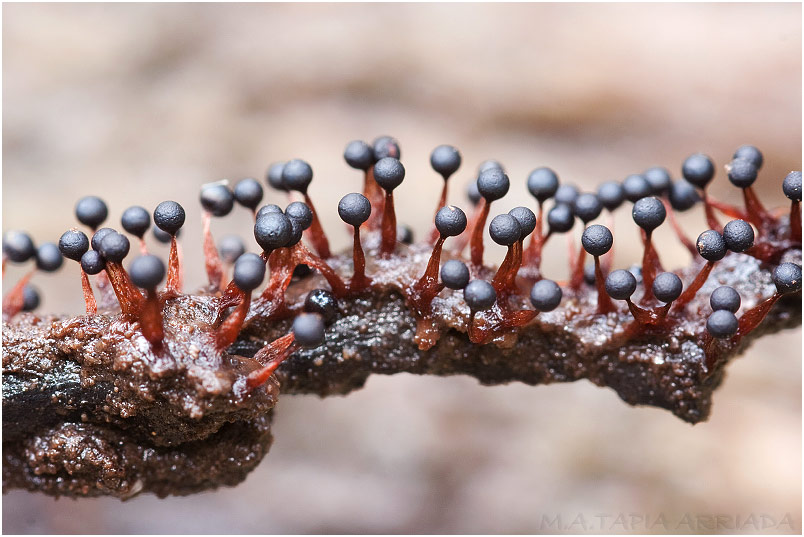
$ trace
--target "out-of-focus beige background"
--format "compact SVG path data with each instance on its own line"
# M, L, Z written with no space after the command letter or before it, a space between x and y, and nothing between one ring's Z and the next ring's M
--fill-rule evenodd
M739 144L754 143L767 159L757 186L768 205L783 205L780 178L801 166L801 5L611 4L403 4L3 5L3 229L26 228L37 241L54 240L72 224L73 203L82 195L99 194L108 201L113 226L126 206L176 199L189 210L183 237L188 282L201 284L199 184L221 178L262 177L269 162L297 157L308 159L316 171L311 193L337 247L346 247L350 240L337 218L336 199L361 187L361 176L341 160L347 141L390 133L400 140L408 178L396 192L398 215L421 236L429 227L441 182L428 165L429 150L441 142L459 146L465 163L452 182L451 202L466 206L463 189L485 158L501 159L512 178L512 189L497 210L531 202L523 185L529 170L548 164L565 180L586 189L660 163L678 174L682 159L696 150L710 154L720 166L713 194L735 202L741 198L720 168ZM364 389L345 398L283 397L275 419L275 445L260 467L239 487L185 498L58 500L16 491L3 496L4 532L137 532L427 532L801 532L801 332L796 330L769 337L731 365L708 422L691 427L662 410L627 407L612 391L583 382L567 385L482 387L470 378L373 377ZM59 275L36 275L45 310L80 312L81 298L76 266L68 262ZM617 263L624 266L640 258L628 210L621 210L616 225ZM666 229L660 229L660 253L668 266L683 266L689 258ZM250 238L250 215L240 210L212 225L215 235L234 231ZM559 279L567 275L564 240L551 243L546 272ZM682 218L693 236L704 228L700 209ZM10 267L5 290L26 268ZM285 197L268 191L266 201L285 203ZM502 259L500 249L489 248L488 259Z

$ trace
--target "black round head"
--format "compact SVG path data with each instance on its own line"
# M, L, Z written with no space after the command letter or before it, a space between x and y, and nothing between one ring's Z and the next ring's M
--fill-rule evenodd
M288 191L283 181L283 171L285 163L283 162L275 162L269 166L266 176L267 184L276 190L284 191Z
M214 216L221 217L228 215L234 207L234 193L222 182L216 183L212 183L202 186L200 193L200 200L203 208Z
M330 291L323 289L315 289L309 292L305 300L303 308L306 313L314 313L320 315L326 324L329 324L335 320L338 314L339 310L337 299Z
M613 244L613 237L611 232L606 226L595 224L586 228L582 235L582 246L589 254L597 257L602 256L610 250Z
M140 238L142 238L151 225L151 217L148 211L144 208L140 206L133 206L126 209L123 213L121 219L121 224L124 230Z
M723 258L727 252L727 248L726 243L721 234L714 230L709 229L699 235L696 242L696 248L701 256L708 261L717 261Z
M369 200L363 195L359 193L350 193L343 197L338 204L338 212L341 219L346 223L354 227L358 227L364 223L369 217L371 213L371 206Z
M738 329L739 325L737 318L733 313L727 310L716 310L711 314L707 320L706 326L707 330L712 337L719 339L727 339L735 335Z
M88 237L82 232L75 229L71 229L62 234L59 241L59 249L63 256L74 261L80 261L82 256L89 248L90 243ZM5 237L4 238L4 252L6 252Z
M652 194L652 188L650 184L644 176L639 174L633 174L626 177L623 181L622 185L625 197L630 201L635 202Z
M735 159L727 166L728 178L733 185L739 188L748 188L756 181L758 169L751 161L740 158Z
M325 336L325 325L321 316L315 313L304 313L297 316L294 320L292 326L295 342L302 347L313 348L320 346L324 342Z
M559 186L559 182L558 177L552 169L545 167L541 167L533 170L528 177L527 182L527 187L529 191L538 201L542 203L556 194Z
M579 191L577 187L571 184L565 184L559 186L555 193L554 197L556 204L565 204L572 207L576 198L578 197Z
M554 233L565 233L572 229L575 218L571 208L567 204L559 203L548 212L547 218L550 231Z
M783 191L786 197L794 201L801 201L802 197L802 171L791 171L785 178L783 182Z
M235 262L233 272L233 280L238 288L246 292L252 291L261 285L264 279L266 270L265 263L260 256L252 253L243 253Z
M582 193L576 199L573 208L574 214L586 224L598 217L601 213L603 208L602 204L596 195L591 193Z
M94 196L88 196L79 200L75 208L75 214L77 219L83 224L93 229L97 228L101 224L105 221L108 215L108 208L104 201L98 197Z
M285 164L282 171L282 181L285 187L289 190L297 191L303 194L306 194L313 177L313 171L309 163L300 159L293 159Z
M284 247L290 239L293 232L291 220L282 213L277 213L271 212L256 220L254 228L254 235L257 243L265 252L270 252L278 248Z
M464 289L464 298L471 311L482 311L488 309L493 306L496 301L496 293L493 286L487 281L475 279L469 282Z
M607 210L612 211L616 210L623 202L625 198L625 194L621 185L616 182L611 181L601 184L598 190L597 196L601 203Z
M161 259L153 255L143 255L134 259L129 267L129 274L132 282L137 286L149 290L153 290L161 283L165 276L166 272L165 266Z
M90 245L93 250L100 251L100 246L101 242L105 237L111 233L116 233L116 229L105 227L94 232L90 241Z
M30 259L36 255L36 248L33 241L28 233L14 230L6 232L3 236L3 255L13 262L18 263L22 263ZM72 233L68 231L62 236ZM75 231L77 233L83 233Z
M743 252L753 246L755 236L753 229L749 223L738 219L728 222L724 227L722 235L728 249L734 252Z
M258 207L262 200L264 195L263 189L260 183L254 178L246 178L239 181L235 186L233 192L235 200L241 205L249 209L254 210Z
M508 176L499 168L492 167L485 170L480 173L477 180L477 184L478 190L482 197L489 203L496 200L500 199L506 195L510 187L510 182Z
M441 280L446 287L450 289L457 290L464 289L470 281L470 273L468 267L462 262L455 259L447 260L442 266L440 272Z
M226 263L234 263L241 255L245 253L245 246L242 240L239 236L230 234L222 237L218 242L218 250L221 257Z
M493 218L489 226L489 232L492 239L495 243L506 246L511 246L519 240L522 233L522 230L516 218L508 214L500 214Z
M663 223L666 217L666 211L662 202L656 198L652 197L646 197L636 201L633 207L632 216L635 223L648 233L651 232Z
M396 158L392 157L384 157L377 161L374 166L374 178L381 187L388 192L391 192L399 186L400 186L405 176L405 169L401 162Z
M289 248L294 246L300 242L303 236L304 229L301 222L295 219L289 219L288 220L291 226L291 230L290 235L287 242L284 246Z
M460 152L455 147L448 145L440 145L432 151L430 158L430 162L433 169L442 176L446 181L451 175L457 171L461 164L462 160Z
M699 188L704 189L714 176L715 170L714 164L709 157L701 153L697 153L688 157L684 162L682 166L682 175L687 181Z
M397 140L390 136L381 136L372 141L373 156L375 162L387 157L398 159L401 159L401 151Z
M49 242L41 243L36 252L36 264L38 269L45 272L53 272L59 269L63 263L63 258L59 248L56 244Z
M458 207L448 205L439 209L435 217L435 225L441 236L450 237L460 235L466 229L467 223L467 219L465 213Z
M163 201L155 208L153 216L153 221L158 228L172 236L176 235L185 222L185 212L182 206L178 203L174 201Z
M313 273L313 269L307 264L301 263L294 268L292 277L295 281L295 279L303 279L307 277Z
M481 197L482 197L478 189L476 180L471 181L467 187L467 196L472 204L473 205L477 205L480 201Z
M637 281L633 274L627 270L618 269L610 273L607 277L605 283L606 290L610 297L619 300L626 300L635 292L637 285Z
M360 140L353 140L345 148L343 156L348 165L353 168L365 171L371 167L375 160L372 148L366 143Z
M648 182L651 188L651 192L653 195L660 196L665 194L669 191L672 181L670 173L666 168L658 166L654 167L651 167L642 174Z
M772 278L779 294L787 294L801 291L802 285L802 271L801 266L793 263L786 262L780 264L774 269Z
M738 292L733 287L727 286L721 286L714 290L710 296L710 305L714 311L721 310L726 310L735 313L739 310L741 303L741 298Z
M752 163L757 170L758 170L762 167L764 159L762 154L759 149L751 145L741 145L735 152L732 159L738 159L738 158L747 160Z
M596 278L595 267L594 263L586 263L584 267L584 280L589 286L594 286L596 282Z
M100 273L105 267L105 261L100 253L95 250L89 250L85 253L84 253L80 260L81 267L86 274L93 275Z
M683 286L681 280L676 274L668 272L662 272L655 277L652 288L654 296L661 302L668 303L677 299L681 294Z
M33 286L29 285L25 285L23 289L23 300L22 311L28 312L32 311L38 307L40 303L40 296L38 291Z
M700 196L694 187L687 180L676 180L671 186L668 197L671 205L674 210L683 212L691 208L701 200Z
M494 168L499 170L505 173L505 169L500 162L494 159L489 159L482 162L478 167L478 175L484 171Z
M516 219L520 226L521 231L520 240L523 240L536 229L536 217L532 210L526 207L519 206L512 209L507 213Z
M553 280L543 279L534 284L530 293L530 299L535 309L541 312L546 312L554 310L559 305L563 295L561 288Z
M412 229L406 225L397 225L397 240L402 243L409 245L413 243L414 238Z
M259 209L256 215L256 219L260 219L267 214L271 213L275 213L284 214L284 211L278 205L272 204L267 204Z
M119 263L126 257L130 249L130 244L128 238L117 232L106 234L100 242L99 253L109 262L114 262Z
M313 221L313 215L312 211L308 205L302 202L297 201L289 204L285 210L285 215L292 220L298 221L304 230L309 228Z

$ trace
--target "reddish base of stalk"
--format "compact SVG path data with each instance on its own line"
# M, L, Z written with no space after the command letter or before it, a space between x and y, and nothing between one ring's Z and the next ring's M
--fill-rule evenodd
M379 253L380 257L388 257L395 249L397 239L396 220L394 206L393 195L391 191L385 193L384 207L381 226L381 243Z
M447 188L448 183L445 179L443 186L441 194L439 203L436 209L435 214L437 215L438 211L446 205L448 186ZM429 244L434 244L439 238L440 234L437 228L433 226L428 239Z
M543 223L543 203L539 201L536 216L536 224L527 248L523 250L523 266L528 267L537 259L540 261L543 242L542 221Z
M304 195L305 202L309 207L313 215L311 226L305 232L305 234L319 256L325 259L331 258L331 253L328 241L320 222L310 196L306 192Z
M137 287L133 285L127 273L121 264L116 262L107 262L105 270L111 285L116 295L121 308L121 312L125 314L138 315L145 299Z
M762 322L772 307L779 299L782 295L777 292L770 297L747 311L740 317L736 336L738 340L752 331Z
M754 225L758 229L760 234L768 227L775 223L775 218L765 208L751 186L744 188L743 193L746 210L746 214L748 221Z
M251 303L251 290L243 293L242 299L235 309L224 321L217 330L215 336L215 344L216 348L219 352L224 350L233 344L236 340L242 327Z
M458 236L454 238L453 245L454 247L453 252L455 256L460 256L463 251L469 243L475 227L482 213L482 209L480 203L475 207L468 221L467 228Z
M717 219L715 215L713 207L711 203L707 194L706 189L701 189L702 196L707 224L709 228L717 231L722 233L722 226Z
M217 290L219 289L220 283L223 277L223 270L221 261L210 230L211 216L210 212L204 211L202 216L203 230L203 249L205 260L205 266L210 286Z
M598 256L594 256L595 270L595 279L597 291L597 314L606 314L615 311L615 307L605 288L605 277L601 268L600 260Z
M800 203L799 201L793 201L791 205L790 219L789 219L791 231L790 236L792 241L801 243L802 239L802 225Z
M705 282L713 268L716 262L712 261L707 261L693 281L674 302L677 311L681 309L693 299Z
M374 231L379 230L383 212L384 196L381 188L374 178L373 170L373 166L365 172L364 179L364 186L363 195L369 200L371 207L371 213L365 225L369 230Z
M439 275L438 275L442 250L446 237L440 235L433 248L428 264L422 277L414 284L411 287L409 295L409 301L420 315L427 315L430 311L431 303L433 299L444 287L439 281Z
M361 245L359 227L354 227L353 259L354 273L348 285L348 289L350 293L356 293L364 290L371 285L371 279L365 276L365 256Z
M143 237L140 237L139 240L140 251L141 255L148 255L148 252L147 245Z
M31 277L37 270L34 268L24 275L15 285L3 299L2 308L3 316L8 319L12 318L22 310L24 303L24 289Z
M739 208L727 203L721 202L710 197L708 201L711 206L730 218L735 219L749 220L747 213Z
M675 216L675 212L670 204L664 199L661 200L665 208L669 222L677 237L682 244L690 253L693 257L698 255L698 253L694 243L684 232L677 220Z
M87 274L81 268L81 277L83 297L84 297L86 310L87 315L95 315L97 312L97 306L92 288L91 287Z
M585 257L587 253L581 244L575 262L571 267L571 275L569 285L570 289L576 292L580 290L584 282L584 265Z
M471 342L478 344L486 344L496 337L502 336L527 324L537 316L538 312L534 310L521 310L511 311L505 306L505 302L498 302L494 308L484 313L484 323L479 325L475 321L478 312L471 312L468 325L468 335Z
M253 372L247 377L247 388L251 390L264 384L283 361L288 357L296 350L294 333L290 333L281 337L262 348L255 354L254 359L265 366Z
M476 270L483 265L483 254L484 250L483 241L483 235L485 224L489 214L490 208L490 204L484 198L480 200L479 209L479 215L477 219L474 223L470 238L470 257L472 268Z
M163 301L158 296L155 290L148 290L146 298L142 306L139 316L140 323L143 334L148 341L155 347L161 346L164 337L162 311Z
M642 274L644 290L644 296L643 301L650 299L653 295L652 285L657 273L660 268L658 261L658 256L652 244L651 233L646 233L644 237L644 248L642 264Z
M523 241L521 240L510 246L503 262L500 266L492 281L492 284L497 294L504 298L516 292L516 277L522 264L523 250Z
M168 263L167 277L165 289L165 293L169 295L177 295L181 293L182 285L181 268L179 258L177 241L175 236L172 236Z

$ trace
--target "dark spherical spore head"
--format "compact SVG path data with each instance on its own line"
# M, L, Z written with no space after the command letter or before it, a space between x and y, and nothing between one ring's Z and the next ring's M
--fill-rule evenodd
M793 263L785 262L777 266L774 270L772 275L773 281L777 289L780 294L787 294L801 291L802 284L802 271L801 266Z
M51 242L45 242L38 247L36 253L36 264L38 269L47 272L53 272L59 269L63 263L63 257L58 246Z
M100 252L100 246L101 242L108 234L112 233L116 233L116 229L106 227L99 229L93 233L90 243L92 249Z
M258 210L256 215L256 219L260 219L267 214L271 213L275 213L284 214L282 208L275 204L268 204L263 206Z
M515 218L520 225L521 231L520 240L524 239L534 231L536 226L536 217L532 210L526 207L520 206L512 209L507 213Z
M801 201L802 197L802 171L791 171L785 178L783 182L783 191L786 197L794 201Z
M449 145L439 145L431 152L430 161L432 168L446 180L457 171L461 164L462 158L460 153L457 148Z
M733 287L727 286L721 286L714 290L710 296L710 305L714 311L721 310L726 310L735 313L739 310L741 303L741 298L738 292Z
M345 148L343 156L348 165L353 168L365 171L369 169L373 164L375 162L373 150L367 143L361 140L353 140Z
M594 286L596 282L596 278L595 267L593 263L586 263L584 267L584 282L591 286Z
M286 191L288 190L283 181L283 170L286 162L275 162L270 165L266 175L267 184L276 190L282 191Z
M628 268L628 270L634 277L638 283L642 283L643 279L642 274L642 267L639 265L632 265L632 266Z
M510 187L510 182L508 176L499 168L490 168L481 172L478 177L477 182L478 190L483 198L485 198L487 202L491 202L500 199L506 195Z
M88 237L82 232L75 229L71 229L63 233L59 240L59 249L63 256L74 261L80 261L83 254L89 249L90 243ZM6 250L4 237L4 252Z
M405 176L405 168L399 160L393 157L384 157L377 161L374 166L374 178L381 187L388 192L391 192L399 186L400 186Z
M648 182L651 188L651 193L658 196L663 195L668 192L671 186L672 180L670 173L665 167L656 166L648 169L642 174Z
M721 259L726 255L727 251L726 243L722 236L719 232L709 229L700 234L696 241L696 248L701 256L708 261L717 261Z
M584 230L581 241L583 247L589 255L598 256L602 256L610 250L613 244L613 237L611 231L603 225L593 224Z
M635 223L647 232L651 232L663 223L666 217L666 211L662 202L658 199L654 197L647 197L637 200L634 204L632 212L632 216Z
M559 305L563 295L561 288L553 280L543 279L534 284L530 293L530 300L535 309L542 312L546 312L554 310Z
M155 209L153 215L153 220L156 226L163 231L173 236L175 236L183 225L185 221L185 212L182 206L178 203L174 201L162 201Z
M755 236L752 226L743 220L736 219L729 222L725 225L722 234L728 249L734 252L742 252L748 249L753 245Z
M133 206L126 209L121 216L121 224L124 230L140 238L142 238L150 227L151 223L151 217L148 211L144 208L140 206Z
M625 197L631 202L635 202L645 197L650 196L652 192L652 188L649 182L643 175L637 174L631 174L624 179L622 185Z
M607 277L605 283L606 290L610 297L619 300L624 300L630 298L635 291L637 286L637 281L633 274L627 270L618 269L610 273Z
M565 233L572 229L575 219L572 209L567 204L559 203L548 212L547 218L550 231L556 233Z
M244 178L235 185L233 192L235 200L241 205L251 210L255 210L262 200L264 195L263 187L255 178Z
M602 204L596 195L591 193L583 193L578 196L575 201L573 207L574 214L585 223L588 223L598 217L601 213L603 208Z
M234 263L241 255L245 253L245 244L239 236L230 234L222 237L218 242L218 250L221 257L226 263Z
M473 311L482 311L488 309L493 306L496 301L496 293L493 286L488 281L476 279L469 282L464 289L464 299L469 307Z
M284 166L282 172L282 181L285 187L289 190L297 191L305 195L313 177L313 170L309 163L300 159L294 159L287 162Z
M656 298L662 302L667 303L671 302L677 299L681 294L683 286L681 280L676 274L669 272L662 272L655 277L652 288L653 293Z
M232 190L227 186L221 182L203 185L200 192L200 201L203 208L214 216L221 217L228 215L233 209L235 199Z
M682 166L682 176L689 182L699 188L705 188L707 184L711 181L714 176L715 170L714 163L708 156L701 153L697 153L688 157L684 162Z
M306 278L313 273L313 269L307 264L301 263L294 268L293 273L293 279L302 279Z
M81 223L94 229L104 222L108 215L108 209L106 203L98 197L94 196L87 196L79 200L76 205L75 212L76 217Z
M727 339L735 335L738 329L739 325L737 318L733 313L727 310L716 310L708 317L706 325L707 330L712 337L719 339Z
M285 210L285 215L291 219L299 222L304 230L309 228L313 221L313 215L312 211L308 205L299 201L289 203Z
M467 196L470 201L473 205L477 205L482 197L478 189L476 180L471 181L467 187Z
M306 313L314 313L320 315L326 324L332 323L336 318L339 312L338 302L334 295L329 291L324 289L314 289L307 294L303 308Z
M409 226L405 225L397 225L397 240L402 243L408 245L412 244L414 240L413 231Z
M448 205L439 209L435 217L435 225L441 236L450 237L460 235L466 229L467 221L465 213L458 207Z
M251 291L260 286L264 279L266 270L265 263L260 256L252 253L243 253L235 262L233 272L233 279L238 288L246 292Z
M94 275L100 273L105 267L105 261L102 255L97 250L89 250L80 258L80 263L83 271L89 275Z
M373 156L375 162L388 157L399 159L401 158L401 151L397 140L390 136L379 136L372 142Z
M457 290L464 289L470 281L470 273L468 267L462 262L455 259L446 261L442 266L440 272L441 280L446 287L450 289Z
M364 223L369 217L371 213L371 205L368 199L363 195L359 193L350 193L343 197L338 204L338 212L341 219L346 223L357 228Z
M527 187L529 191L539 202L543 202L555 195L559 187L559 180L557 175L552 169L545 167L541 167L533 170L529 175L527 179Z
M33 286L29 285L25 285L23 289L23 300L22 311L28 312L32 311L37 308L40 304L40 296L38 291Z
M612 181L602 183L598 189L597 196L601 203L607 210L612 211L616 210L621 205L625 199L625 194L622 187L619 183Z
M506 246L511 246L519 240L522 232L521 227L516 218L508 214L502 214L494 217L489 225L489 232L492 239L495 243Z
M574 205L575 199L579 196L579 191L577 187L571 184L564 184L559 186L554 195L555 202L558 204L567 204L570 208Z
M291 225L291 232L288 240L284 247L292 247L299 243L303 237L303 233L304 229L301 222L295 219L288 219Z
M128 255L130 248L130 243L127 237L117 232L113 232L104 236L100 243L99 251L108 262L120 262Z
M171 242L173 235L166 232L155 226L152 229L152 234L157 241L164 244L168 244ZM175 235L178 238L181 234L181 230L178 230Z
M22 263L30 259L36 255L36 248L33 241L28 233L21 231L13 230L4 233L2 245L3 247L3 254L11 261L15 263Z
M254 235L257 243L265 252L270 252L278 248L284 247L290 239L293 232L291 220L282 213L277 213L271 212L256 220L254 228Z
M745 159L752 163L757 170L758 170L762 167L764 160L762 153L758 148L752 145L741 145L735 152L732 159Z
M159 257L152 255L142 255L133 260L128 269L131 280L136 286L149 290L153 290L161 283L165 276L166 272L165 265Z
M323 343L325 338L325 324L323 318L318 313L304 313L297 316L294 320L292 325L292 329L296 343L302 347L311 348L317 347Z
M693 185L685 180L676 180L671 186L668 197L673 210L682 212L688 210L701 200L700 196Z
M502 164L498 161L494 159L489 159L482 162L478 167L478 175L484 171L491 169L497 169L505 173L505 170Z
M746 188L751 186L756 180L758 171L757 167L750 161L746 159L738 158L732 161L727 167L727 172L728 178L733 185L739 188Z

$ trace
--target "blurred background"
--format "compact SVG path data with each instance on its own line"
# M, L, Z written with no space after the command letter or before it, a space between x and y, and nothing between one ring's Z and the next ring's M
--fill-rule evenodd
M408 178L395 193L398 217L420 236L428 230L442 181L429 167L429 152L441 142L459 146L465 163L451 182L450 202L466 207L465 188L481 161L494 157L506 166L513 188L496 210L533 203L524 186L529 170L546 164L583 190L661 164L677 175L684 157L702 150L719 164L712 191L719 199L741 201L722 169L736 147L747 142L762 148L766 160L756 187L768 206L786 205L779 183L788 171L801 169L802 125L801 6L796 4L174 4L3 4L3 229L26 228L37 242L54 241L74 223L72 209L80 196L98 194L109 202L111 226L132 203L151 208L164 199L179 200L189 212L183 235L188 286L204 282L198 187L221 178L263 177L270 162L298 157L310 161L316 173L310 191L335 247L346 248L351 241L337 217L336 199L362 187L362 176L342 161L346 142L389 134L399 138ZM239 487L183 498L60 500L14 490L3 497L3 530L8 533L468 532L556 532L555 517L571 532L801 532L801 331L795 330L768 337L731 365L708 422L692 427L660 409L627 407L612 391L581 382L566 385L481 387L471 378L372 377L365 388L344 398L282 397L276 414L274 447L259 468ZM68 261L59 274L35 276L45 311L79 313L83 308L76 266ZM636 231L625 208L616 214L617 265L629 265L640 258ZM669 268L685 265L690 258L667 229L659 229L659 252ZM216 237L233 231L250 240L251 216L240 210L212 224ZM546 270L549 277L566 278L566 246L562 239L549 245ZM705 227L700 207L681 219L693 237ZM5 291L28 267L11 267L3 286ZM286 204L286 196L266 191L266 201ZM498 263L504 253L490 246L486 258ZM650 525L663 515L669 525Z

